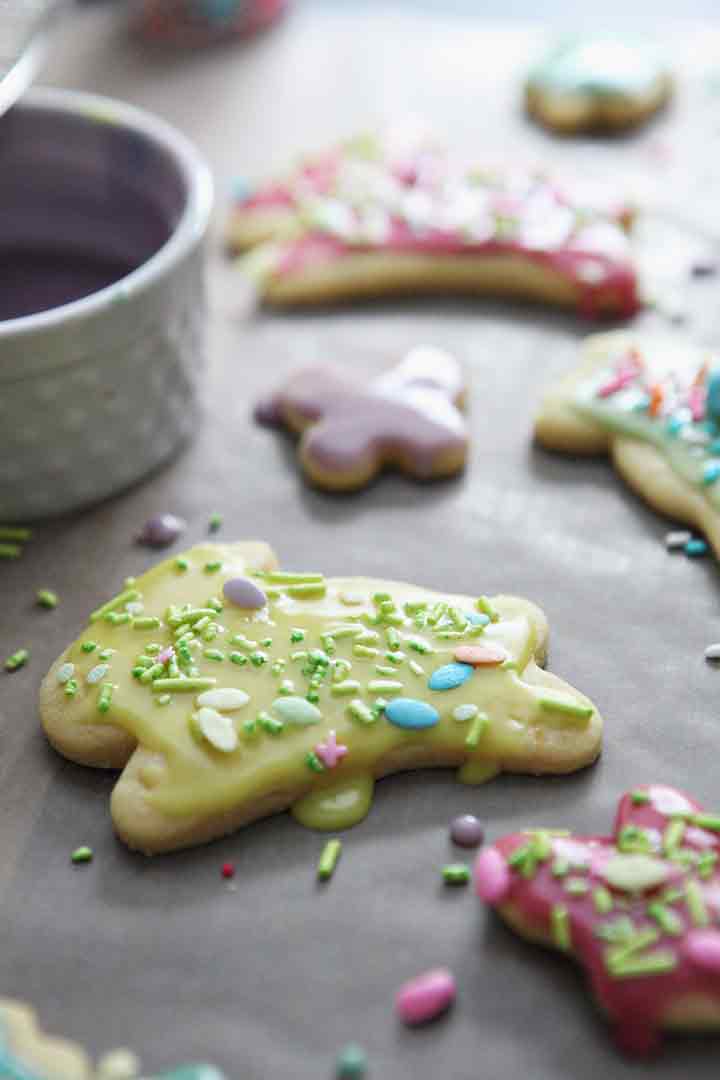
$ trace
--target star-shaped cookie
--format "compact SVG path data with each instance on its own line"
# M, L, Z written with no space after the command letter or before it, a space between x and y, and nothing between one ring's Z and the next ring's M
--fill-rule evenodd
M592 992L608 1018L624 1051L642 1055L658 1049L662 1030L720 1029L720 816L705 812L697 801L665 785L647 785L626 793L620 802L611 836L576 836L562 830L534 829L504 837L478 855L473 874L479 897L496 908L513 929L530 940L550 945L575 958L585 970Z
M566 773L590 764L600 752L602 722L592 702L557 677L543 670L548 631L544 615L532 602L511 596L452 595L407 584L361 578L325 579L320 572L279 571L267 545L248 543L202 545L158 565L94 611L86 629L53 665L41 688L41 715L48 738L62 754L83 764L122 769L110 805L116 831L130 846L151 854L208 841L265 815L289 808L301 823L332 830L359 822L369 810L375 779L390 772L428 765L458 766L461 780L478 784L501 772Z

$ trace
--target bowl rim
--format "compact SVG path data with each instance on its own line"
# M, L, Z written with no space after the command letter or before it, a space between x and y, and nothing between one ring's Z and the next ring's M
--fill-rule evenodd
M110 97L66 89L37 87L30 90L12 109L56 111L85 119L90 124L114 125L131 130L166 150L178 165L186 185L187 197L181 216L165 243L146 261L116 282L77 300L36 313L0 321L0 341L68 325L101 314L121 299L128 302L165 277L195 246L207 230L213 203L213 182L208 165L193 144L173 126L150 112Z

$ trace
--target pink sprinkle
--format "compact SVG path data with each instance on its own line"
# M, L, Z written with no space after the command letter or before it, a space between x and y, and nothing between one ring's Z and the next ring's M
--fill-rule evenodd
M597 391L597 396L602 398L610 396L629 385L639 373L638 366L624 366L618 369L614 377L600 387Z
M173 646L169 646L158 654L158 662L164 665L170 662L175 656L175 651Z
M231 862L227 862L222 865L221 873L223 878L228 879L232 879L235 874L235 865Z
M399 1017L407 1024L413 1025L427 1022L434 1019L449 1008L456 996L456 982L451 972L443 967L426 972L403 984L397 992L395 1000L395 1010Z
M510 872L503 856L495 847L488 847L479 854L474 866L474 882L477 895L487 903L498 903L506 896L510 886Z
M348 748L342 744L338 744L335 731L330 729L327 739L327 743L318 743L315 748L315 752L322 761L325 766L329 769L335 768L348 752Z
M686 957L698 968L715 973L720 973L720 931L713 929L699 929L692 929L686 934L682 947Z
M705 411L706 393L704 387L696 386L691 389L688 398L688 404L694 422L699 422L703 420L705 416Z
M481 645L462 645L457 647L454 653L454 659L459 662L469 664L473 666L488 666L503 663L507 658L507 652L502 646L489 644Z

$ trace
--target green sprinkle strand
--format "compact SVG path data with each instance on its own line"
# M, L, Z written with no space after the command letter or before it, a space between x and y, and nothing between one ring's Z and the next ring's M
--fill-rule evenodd
M681 820L672 820L665 829L662 841L662 852L667 856L672 855L677 849L682 842L685 830L685 823Z
M487 714L483 712L479 712L472 720L468 734L465 740L465 745L471 748L476 748L481 738L489 724L489 718Z
M147 684L157 679L165 673L164 665L159 663L154 663L149 667L145 668L139 677L139 681L144 684Z
M352 717L366 724L372 724L377 720L377 716L373 710L360 699L354 699L349 704L347 710Z
M720 832L720 816L717 815L705 814L700 813L693 816L692 820L694 825L707 830Z
M348 696L360 692L361 687L359 682L355 680L349 679L341 682L333 683L330 688L331 696Z
M332 877L338 862L342 849L342 843L339 839L335 838L327 841L322 851L317 868L317 876L320 881L327 881Z
M219 571L222 567L222 560L213 560L205 563L204 569L206 573L211 574Z
M32 535L32 531L28 528L17 526L0 526L0 540L25 542L30 539Z
M224 661L226 655L221 650L212 648L203 649L203 656L208 659L217 662Z
M499 614L487 596L480 596L476 602L476 607L478 611L488 616L491 622L498 622L500 618Z
M210 689L217 684L217 679L213 677L182 677L178 678L156 678L152 685L153 691L170 691L189 692Z
M59 600L58 596L54 591L47 589L39 589L36 594L36 601L39 606L50 610L54 609L58 606Z
M613 909L614 904L613 897L609 890L601 885L593 890L592 896L594 905L596 910L599 914L609 914Z
M291 630L290 639L291 643L297 644L305 640L305 631L296 627Z
M30 656L29 649L21 648L8 657L5 661L5 669L9 672L13 672L23 667L28 661Z
M354 656L364 658L374 658L380 656L380 650L374 647L355 642L353 645L352 650Z
M368 1059L362 1048L354 1044L349 1044L340 1053L337 1058L335 1068L335 1080L365 1080L368 1068Z
M631 800L634 805L644 805L650 802L650 798L647 792L639 789L637 789L631 793Z
M97 647L96 642L92 641L86 641L81 644L81 650L85 653L90 653L94 651Z
M247 657L236 651L230 652L229 658L231 662L239 666L245 665L248 661Z
M187 559L183 557L177 557L174 564L176 569L181 572L187 571L189 567L189 563Z
M431 646L421 639L417 638L408 638L406 641L406 645L415 652L422 655L431 655L434 651Z
M93 850L88 846L80 846L73 851L71 855L71 862L74 864L82 864L91 862L93 858Z
M396 694L403 690L403 684L397 681L388 679L376 679L368 681L367 687L368 691L373 694L379 693Z
M455 886L468 884L470 877L470 871L466 864L459 863L445 865L442 870L442 877L445 884Z
M74 697L77 693L78 689L78 684L76 678L72 678L65 684L64 691L65 695L70 698Z
M551 869L552 876L560 878L564 877L570 872L570 864L568 860L564 858L558 858L554 860Z
M145 630L158 629L161 625L161 621L159 618L151 616L144 616L142 617L137 617L133 619L133 629L140 630Z
M257 717L257 722L261 729L271 735L279 735L284 729L284 725L283 721L273 717L265 711L261 711Z
M717 852L704 852L699 855L697 866L697 871L701 879L705 880L709 878L713 875L718 858Z
M108 712L110 708L115 687L112 683L104 683L99 696L97 704L97 709L100 713L104 714Z
M208 523L208 530L211 532L217 532L221 527L223 523L223 517L220 513L216 512L211 514Z
M325 580L323 574L319 573L298 573L278 571L271 571L269 572L258 572L256 576L261 577L270 584L281 585L312 584L324 584Z
M0 558L5 559L15 559L19 558L22 552L22 549L20 545L13 543L0 543Z
M253 666L260 667L264 665L268 660L267 654L259 650L250 654L249 658Z
M306 755L305 760L307 766L314 772L319 773L325 771L325 767L322 763L317 754L313 751L309 751Z
M554 944L563 951L568 951L571 947L571 939L570 922L567 909L564 905L556 904L552 906L551 915L551 931Z
M408 666L413 674L420 677L425 675L426 673L422 666L414 660L410 659L408 662Z
M320 598L325 596L326 592L326 585L323 581L322 583L316 583L296 584L288 585L285 590L289 597L303 599L301 598L315 597Z
M103 618L107 615L115 612L115 609L122 606L126 603L136 600L140 598L140 592L130 587L91 613L90 618L90 622L95 622Z
M569 716L587 720L593 715L594 709L592 706L579 704L579 703L563 701L552 697L539 697L538 702L542 710L557 712Z
M583 896L587 894L589 890L589 885L585 879L578 877L568 877L564 885L565 891L572 896Z
M164 693L155 699L156 704L159 706L164 706L169 705L172 699L170 694Z
M689 915L694 926L699 927L705 927L709 925L710 920L704 900L701 887L697 881L690 879L685 886L685 897Z
M671 909L667 907L660 901L652 901L647 908L647 912L650 917L655 919L663 933L672 936L678 936L683 933L684 927L683 920Z

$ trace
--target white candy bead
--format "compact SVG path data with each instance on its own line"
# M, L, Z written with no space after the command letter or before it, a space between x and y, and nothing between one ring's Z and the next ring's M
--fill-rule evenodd
M453 711L453 718L459 722L465 722L474 719L478 712L478 707L473 704L464 704L456 707Z
M57 680L59 684L63 685L67 683L74 674L74 664L70 662L66 662L57 670Z
M668 550L678 550L684 548L687 543L692 539L692 533L686 530L672 531L667 533L665 539L665 545Z
M704 652L705 659L709 661L715 661L720 660L720 643L716 643L708 646Z
M196 698L196 702L199 707L206 707L217 710L234 711L246 705L250 699L248 694L241 689L231 688L216 688L202 693Z
M88 673L86 677L86 682L91 685L96 684L106 676L109 670L109 664L99 664L92 668Z
M217 712L211 708L203 707L197 713L195 718L198 728L204 737L214 748L223 752L231 752L237 748L238 742L238 737L231 719Z

